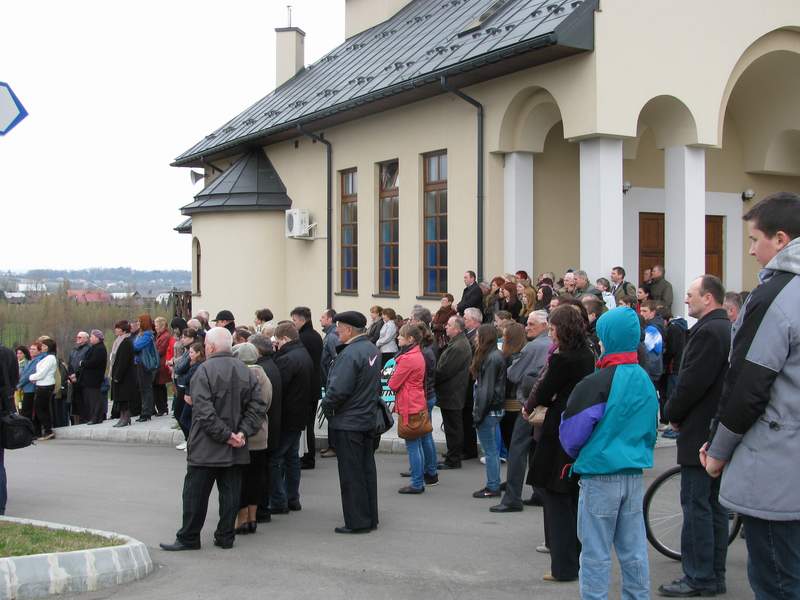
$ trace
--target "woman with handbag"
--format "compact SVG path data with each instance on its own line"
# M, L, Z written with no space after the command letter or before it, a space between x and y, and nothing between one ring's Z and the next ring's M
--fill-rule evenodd
M493 324L483 324L477 331L477 346L469 372L475 380L474 389L473 422L476 428L478 438L486 458L486 486L472 494L474 498L500 497L500 459L496 433L498 424L504 413L503 409L506 391L506 360L497 347L497 330Z
M574 581L578 578L580 548L577 536L577 519L578 485L568 474L572 460L562 447L559 440L559 427L562 413L572 390L584 377L594 372L595 357L587 342L585 324L580 312L570 305L563 305L553 310L550 317L550 336L557 347L550 358L546 373L539 379L524 408L523 417L536 412L541 415L543 406L546 410L541 421L534 421L534 436L539 435L533 460L533 485L541 491L544 513L545 538L550 550L551 572L543 576L544 581Z
M401 349L396 358L396 366L386 385L395 393L395 412L399 414L398 435L405 440L409 458L411 478L410 485L401 488L397 491L402 494L422 494L425 490L423 436L432 430L428 413L425 392L425 362L419 344L422 339L422 331L415 325L406 324L400 330L398 342ZM435 470L431 475L436 476Z

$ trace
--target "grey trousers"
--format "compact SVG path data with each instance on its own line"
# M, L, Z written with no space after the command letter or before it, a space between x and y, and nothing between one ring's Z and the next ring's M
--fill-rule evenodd
M506 489L501 503L506 506L522 508L522 496L523 486L527 469L529 450L533 441L532 434L532 427L520 412L519 417L515 420L510 445L508 449L506 480Z

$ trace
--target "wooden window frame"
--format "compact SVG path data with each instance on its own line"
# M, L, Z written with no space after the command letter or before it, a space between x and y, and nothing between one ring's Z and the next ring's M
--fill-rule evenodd
M357 201L358 197L357 168L340 171L340 189L341 193L340 214L340 291L346 293L358 293L358 220L357 211L358 205ZM345 220L345 206L352 204L355 210L355 217L351 220ZM345 243L345 230L348 226L353 228L352 243ZM352 250L352 266L345 266L345 250ZM348 193L346 185L348 177L353 176L351 193ZM351 286L346 286L346 277L348 273L352 274Z
M441 251L444 246L445 260L448 251L447 224L447 150L442 150L423 154L423 205L422 209L423 217L422 247L423 295L430 297L440 297L447 293L447 278L448 260L442 262ZM428 239L427 221L430 217L435 219L435 238ZM429 214L427 198L429 193L434 193L436 198L434 212ZM430 245L436 247L434 253L437 261L433 264L428 264L428 249ZM430 162L431 158L437 158L436 178L432 178L430 171ZM429 275L432 270L437 272L435 279L437 287L432 289L429 284ZM441 204L440 192L444 192L445 211L441 211ZM444 177L440 176L443 172L442 165L444 165Z
M392 160L379 164L378 224L378 290L380 294L399 295L399 184L399 160ZM383 169L392 164L397 165L397 174L395 178L395 186L391 188L384 188L383 176ZM392 237L388 242L384 242L382 235L383 227L386 223L396 223L396 237ZM384 218L383 206L385 201L396 199L397 214L388 218ZM390 265L384 266L382 260L383 252L386 247L397 249L395 253L390 251L390 256L396 257L396 261L392 261ZM392 273L389 278L390 283L388 287L384 285L384 276L387 270ZM394 231L393 227L389 229Z

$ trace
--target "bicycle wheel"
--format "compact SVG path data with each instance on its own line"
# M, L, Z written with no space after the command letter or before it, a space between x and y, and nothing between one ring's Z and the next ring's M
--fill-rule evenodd
M671 559L680 560L681 552L680 546L683 517L680 499L681 480L680 475L680 467L674 467L663 473L653 481L645 493L643 504L644 519L647 538L650 543L657 551Z

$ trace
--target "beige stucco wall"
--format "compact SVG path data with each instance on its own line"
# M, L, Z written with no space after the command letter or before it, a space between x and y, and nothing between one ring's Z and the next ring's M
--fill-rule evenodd
M743 142L735 119L729 114L720 139L728 94L744 67L768 50L796 44L796 32L769 33L792 23L800 25L800 5L791 0L770 0L763 11L742 0L727 2L601 0L601 11L596 14L596 50L475 85L463 90L485 105L485 277L502 272L503 198L503 152L534 151L534 217L531 229L535 272L578 267L579 184L578 139L600 134L626 138L624 165L624 178L637 187L664 187L663 144L696 142L707 147L707 190L739 192L752 187L759 197L781 189L798 190L798 178L744 173ZM435 308L438 302L416 298L422 293L422 153L446 148L449 162L448 202L449 290L459 297L464 270L476 267L476 151L475 109L453 95L443 95L327 129L324 136L333 144L334 190L334 291L339 292L339 171L358 168L359 295L333 297L336 310L353 308L366 312L373 303L392 307L405 315L416 302ZM248 314L265 304L282 317L295 305L309 305L316 317L325 304L326 258L325 240L286 240L283 236L283 213L246 215L202 215L194 218L194 233L203 243L203 295L195 300L196 307L213 311L225 307ZM301 137L264 148L297 207L310 209L319 239L326 234L325 146ZM398 298L377 297L377 163L394 159L400 163L400 293ZM757 269L751 257L743 256L745 286L753 287ZM239 265L247 265L250 285L231 288L232 274L244 275ZM242 237L231 223L253 235L244 243Z

